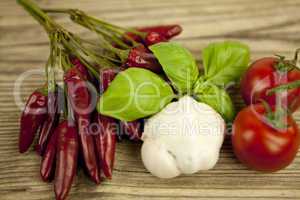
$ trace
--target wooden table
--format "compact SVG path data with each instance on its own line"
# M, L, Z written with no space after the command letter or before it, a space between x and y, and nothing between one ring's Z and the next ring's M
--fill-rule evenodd
M201 49L212 41L231 39L243 41L251 47L253 59L278 53L292 57L293 51L300 46L300 1L294 0L250 0L246 1L232 0L223 1L219 0L202 1L184 0L96 0L46 0L38 2L45 7L66 7L80 8L91 14L117 24L125 26L132 26L171 23L180 23L185 31L176 40L192 51L199 61L201 57ZM71 191L70 199L80 200L105 199L189 199L300 199L300 156L286 169L274 174L259 173L249 170L238 162L233 155L228 139L222 149L221 157L215 169L190 176L183 176L170 180L160 180L150 175L143 166L140 157L140 145L125 141L118 145L113 181L104 181L100 186L96 186L87 179L80 170ZM39 168L40 158L31 150L28 154L19 155L17 148L20 109L16 104L13 94L15 82L22 73L31 69L43 69L49 52L48 39L40 26L12 0L0 0L0 7L0 151L0 200L6 200L53 199L54 195L52 185L41 181L39 174ZM37 87L41 86L43 80L41 76L34 76L26 79L22 87L22 96L23 100ZM84 36L91 37L92 33L71 24L67 17L61 15L54 18L60 23ZM242 106L240 97L235 93L233 97L238 109ZM300 112L294 116L300 123Z

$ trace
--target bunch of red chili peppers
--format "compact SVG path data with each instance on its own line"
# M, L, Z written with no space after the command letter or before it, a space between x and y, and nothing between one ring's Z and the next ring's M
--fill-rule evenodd
M43 181L54 181L54 190L58 200L65 199L70 189L79 164L82 163L87 175L96 185L100 183L102 175L107 178L112 178L116 143L119 135L124 135L133 140L139 140L141 136L143 125L142 121L124 122L119 122L115 119L98 114L95 110L95 103L100 95L105 91L118 72L132 66L146 68L158 73L162 73L161 66L146 46L168 40L182 32L180 25L169 25L130 29L119 27L87 15L83 12L78 10L41 10L36 4L29 0L17 0L44 28L50 37L50 55L46 67L46 73L47 81L43 87L34 91L29 97L21 117L20 124L19 150L22 154L29 149L37 135L36 151L42 156L40 172ZM46 14L46 12L68 13L73 21L97 33L100 40L99 45L82 39L76 35L66 30ZM58 84L56 80L56 68L64 69L63 84Z

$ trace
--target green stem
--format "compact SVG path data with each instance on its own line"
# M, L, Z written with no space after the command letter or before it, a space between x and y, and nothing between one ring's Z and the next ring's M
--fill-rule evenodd
M68 71L71 67L72 65L69 59L69 56L67 54L63 53L62 52L61 65L64 72Z
M295 69L296 67L299 71L300 70L300 66L298 62L299 62L298 58L300 53L300 48L299 48L295 50L294 59L292 61L293 65L294 63Z
M56 88L55 71L55 66L57 65L58 57L60 49L58 47L57 42L59 37L57 31L55 30L56 28L56 24L50 19L48 15L41 10L33 1L29 0L17 0L18 3L24 7L24 9L28 11L44 28L48 34L50 41L50 55L45 68L47 82L48 92L55 92Z
M298 57L300 52L300 48L296 49L294 56L294 57L293 61L296 66L298 59Z
M128 57L129 53L130 50L122 50L114 47L107 41L103 38L103 36L98 34L99 38L102 43L100 44L104 45L104 49L105 48L110 51L111 51L117 55L121 60L122 63L126 62ZM78 22L79 23L89 29L97 33L96 27L91 24L86 18L84 14L82 14L81 21L77 20Z
M43 26L47 33L49 33L52 29L53 28L55 23L52 21L50 17L39 8L36 3L30 0L17 0L17 4L18 3L24 7L24 9L28 11L32 16L33 17Z
M60 63L61 57L61 50L58 46L59 38L59 34L58 32L54 32L50 34L49 33L50 43L50 54L49 61L46 68L47 70L47 75L48 91L51 92L55 92L56 90L55 70L55 69L58 63Z
M113 33L109 32L111 33L109 33L102 29L96 28L95 27L95 32L98 34L102 35L106 38L111 40L111 43L114 43L122 48L127 49L128 49L131 47L128 45L124 42L118 37ZM80 24L83 26L84 26L84 24Z
M83 18L85 21L89 21L90 25L91 23L94 28L96 28L94 31L99 34L105 35L110 37L115 43L124 48L129 48L129 46L121 39L122 37L131 42L133 46L135 46L140 45L125 33L130 32L131 32L141 37L141 38L145 38L147 34L136 30L137 29L129 28L125 28L117 26L91 16L87 15L82 11L77 9L42 9L46 12L53 13L60 13L69 14L71 18L71 20L91 30L91 28L86 26L88 25L84 23L82 23ZM109 30L110 34L103 33L103 29Z
M109 61L105 59L104 59L99 58L104 56L100 55L100 57L97 56L99 55L95 52L89 49L84 47L81 42L82 42L80 38L75 37L71 37L73 38L70 38L74 45L79 49L87 56L88 56L94 60L97 64L102 65L114 66L114 64ZM114 58L113 62L115 60Z
M68 40L64 39L63 38L63 43L67 50L68 50L74 53L76 57L80 59L80 60L91 72L94 76L95 78L99 79L99 75L97 71L88 63L90 62L87 62L85 57L87 57L86 55L80 54L78 50L81 50L79 49L75 50L77 51L72 51L78 47L76 46L72 46L70 42Z
M260 100L260 101L263 105L266 111L266 116L269 122L273 125L275 124L273 124L274 118L274 114L270 106L265 100L261 99Z
M49 79L48 73L48 69L50 65L50 59L48 59L45 67L45 72L46 80L47 84Z
M275 123L276 127L281 128L285 128L286 126L286 125L283 120L285 115L285 110L282 106L281 97L281 93L277 92L279 93L276 96L276 103L274 115L274 125Z
M268 122L274 127L279 129L283 129L286 128L286 125L284 121L285 111L285 110L282 106L281 100L280 98L276 98L276 104L274 112L268 103L265 100L261 99L260 100L264 107L266 111L266 117ZM279 94L278 96L280 96Z
M72 40L75 45L76 43L77 48L80 49L88 54L96 60L99 64L101 63L107 65L105 64L111 65L113 66L114 64L108 61L110 61L120 63L120 61L115 58L103 54L99 54L91 49L85 48L83 44L84 43L91 45L90 41L89 43L85 40L74 35L73 36L70 40ZM95 45L96 44L92 44L93 46L95 46ZM97 46L98 48L98 45L96 45Z
M300 80L297 80L295 81L281 85L274 88L269 89L266 94L268 95L272 95L277 92L284 90L287 90L296 88L300 87Z
M57 24L45 13L33 2L30 0L18 0L18 2L36 19L40 22L40 24L44 26L49 36L51 42L51 49L54 44L52 40L56 40L59 36L60 41L55 41L57 47L59 44L68 51L67 54L71 53L78 57L78 58L91 72L97 79L99 78L98 73L91 65L87 60L87 58L92 58L95 63L99 65L99 67L105 66L106 67L114 66L114 64L110 62L105 59L100 57L92 50L86 48L80 43L81 39L75 35L70 33L61 26ZM57 32L58 36L54 39L50 37L53 32ZM52 73L49 67L47 67L47 74ZM69 12L69 10L59 10L59 12ZM51 81L52 77L48 77L49 81Z
M108 23L93 17L86 15L85 15L88 21L90 21L93 25L95 27L99 27L99 29L104 28L108 30L114 34L118 34L120 38L123 38L122 37L131 42L133 46L137 46L140 44L138 43L126 34L126 33L130 32L141 37L141 38L145 39L145 38L147 34L136 30L137 29L129 28L124 28L111 24ZM121 40L122 42L122 39L120 39Z
M69 103L68 97L67 86L65 83L63 88L64 90L64 103L63 118L65 119L69 119L69 114L70 114L69 112L71 108L70 104Z
M127 32L130 32L135 34L143 38L144 38L146 34L136 30L137 29L129 28L125 28L114 25L101 20L91 16L87 16L87 17L95 22L112 30L113 31L117 32L123 35Z
M72 9L43 9L41 10L47 13L61 13L66 14L70 13Z

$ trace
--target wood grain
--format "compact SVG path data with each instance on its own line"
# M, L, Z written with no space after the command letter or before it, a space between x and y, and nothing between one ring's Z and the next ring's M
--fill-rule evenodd
M133 26L170 23L180 23L185 31L176 40L192 51L199 61L201 61L201 49L210 42L227 39L240 40L247 43L252 51L252 59L277 53L290 56L295 49L300 46L300 0L294 0L242 0L212 0L208 1L178 0L84 0L54 0L44 1L40 0L40 4L47 8L62 7L80 8L98 17L123 26ZM296 159L293 164L286 169L272 174L260 173L249 170L238 162L233 155L228 138L222 149L221 158L215 168L211 171L198 173L192 176L183 176L170 180L160 180L152 176L146 171L141 162L139 150L141 144L124 141L118 144L117 155L113 181L104 181L99 187L92 184L84 175L82 171L79 172L71 191L70 199L79 200L108 199L112 200L127 199L251 199L300 199L300 154ZM14 83L21 74L29 69L42 69L48 56L49 50L47 37L40 26L12 0L0 0L0 7L0 151L0 199L7 200L39 200L54 199L52 184L43 183L39 177L39 168L40 158L32 151L21 156L17 151L19 108L15 102L13 94ZM22 87L22 96L23 100L35 88L40 86L43 82L43 77L39 76L27 78ZM54 17L58 22L86 37L94 37L94 35L86 30L73 25L66 16L59 15ZM238 108L242 107L240 96L234 91L233 98ZM300 125L300 111L295 116Z

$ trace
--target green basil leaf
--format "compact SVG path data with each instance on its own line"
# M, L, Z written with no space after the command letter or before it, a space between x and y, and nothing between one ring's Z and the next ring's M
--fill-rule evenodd
M196 62L192 54L186 49L176 43L168 42L162 42L149 47L162 66L164 71L173 84L177 90L182 93L186 93L192 90L193 85L197 79L199 74L199 70L196 64Z
M237 81L245 71L247 69L250 57L249 48L248 46L239 42L229 41L220 42L209 44L203 51L203 56L204 73L205 79L209 80L213 84L224 86L234 81Z
M201 80L199 83L198 81L194 89L194 95L199 102L202 102L207 104L213 108L228 122L232 122L235 116L235 109L233 105L232 101L226 90L223 89L213 84L207 83L208 82L203 83Z
M104 115L108 116L124 121L131 121L148 116L154 114L158 112L174 98L174 94L170 85L157 75L150 71L145 69L139 68L130 68L118 74L104 93L100 98L98 102L97 107L98 112Z

